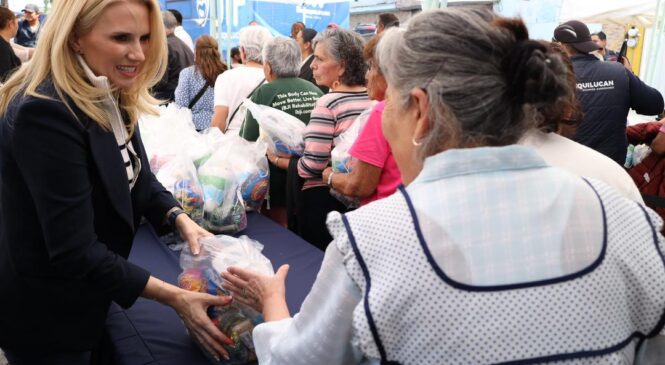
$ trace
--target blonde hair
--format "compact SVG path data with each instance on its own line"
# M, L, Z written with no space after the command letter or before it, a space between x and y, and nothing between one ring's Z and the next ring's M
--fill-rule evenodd
M119 105L129 118L128 128L131 136L140 113L156 114L155 106L159 103L148 90L159 81L166 68L167 48L161 14L156 0L60 0L55 2L49 18L56 21L46 22L31 62L17 70L0 89L0 116L6 112L11 100L18 96L31 96L48 99L48 96L40 94L37 89L46 79L51 79L57 94L70 111L74 114L69 102L73 102L80 110L106 130L111 130L110 122L105 111L98 105L106 96L107 92L96 87L91 84L79 62L71 43L73 35L84 35L90 32L108 6L115 3L129 1L145 4L149 9L150 37L144 63L133 87L127 90L111 90L119 93Z

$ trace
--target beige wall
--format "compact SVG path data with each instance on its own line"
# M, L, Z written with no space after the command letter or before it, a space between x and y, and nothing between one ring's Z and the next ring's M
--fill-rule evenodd
M623 42L625 34L625 30L623 26L615 24L603 24L602 30L607 36L607 48L614 51L619 51Z

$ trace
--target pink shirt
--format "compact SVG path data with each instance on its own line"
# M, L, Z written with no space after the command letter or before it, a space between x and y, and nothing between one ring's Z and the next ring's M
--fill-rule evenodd
M385 102L380 102L374 108L365 126L360 133L356 141L349 151L350 155L364 162L383 169L382 170L380 177L375 193L368 197L361 200L361 205L365 205L371 202L388 196L393 194L401 183L401 175L394 158L389 145L382 132L382 113L384 108Z

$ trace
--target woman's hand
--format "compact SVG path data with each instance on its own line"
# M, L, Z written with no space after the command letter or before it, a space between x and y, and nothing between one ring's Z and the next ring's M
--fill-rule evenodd
M291 155L285 156L280 156L276 155L273 151L269 150L266 152L266 156L268 160L268 161L277 167L283 169L288 169L288 164L292 156Z
M199 239L205 237L213 236L213 234L202 228L197 224L186 214L181 214L176 218L175 225L182 239L186 241L189 245L191 251L194 255L198 255L200 251L200 246Z
M228 359L228 353L223 346L225 344L234 345L233 341L226 336L214 325L212 321L207 315L207 309L211 306L224 306L229 304L233 299L229 296L214 296L206 293L190 292L151 276L148 281L143 291L142 296L159 302L168 305L174 309L181 318L195 340L208 352L217 359L223 357Z
M209 306L225 306L232 302L232 298L228 296L215 296L203 293L192 292L181 289L181 292L177 294L177 299L170 304L176 311L193 337L205 350L218 360L222 357L228 360L229 358L228 352L223 347L224 344L233 346L234 342L225 335L216 327L208 316L206 311Z
M326 167L322 172L322 179L323 183L328 184L328 179L330 174L333 172L332 167Z
M235 300L239 302L250 306L256 310L262 312L266 321L276 320L289 317L288 308L286 307L285 292L285 279L289 269L289 265L282 265L274 275L269 276L257 273L253 271L237 267L229 267L227 272L220 274L224 280L223 287L231 292Z

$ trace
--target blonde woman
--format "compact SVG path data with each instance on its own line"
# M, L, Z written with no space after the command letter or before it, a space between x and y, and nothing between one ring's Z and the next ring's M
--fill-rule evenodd
M142 215L157 229L175 228L188 241L193 251L198 252L198 238L209 234L190 219L150 172L136 123L139 113L151 113L157 101L149 95L148 88L159 80L165 69L166 49L163 24L156 0L80 0L55 2L51 15L58 22L50 22L43 31L33 62L16 72L0 90L0 174L2 178L0 257L0 291L4 299L0 302L0 344L11 364L87 364L99 342L109 304L113 301L126 308L142 296L173 307L199 342L216 357L227 356L222 344L231 342L207 319L205 310L210 305L224 305L231 299L185 291L162 281L126 260Z

